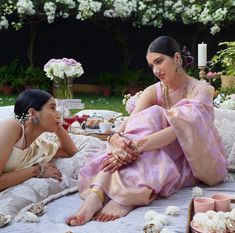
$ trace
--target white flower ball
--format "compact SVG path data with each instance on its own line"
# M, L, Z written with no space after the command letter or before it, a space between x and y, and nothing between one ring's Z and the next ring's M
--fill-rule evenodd
M176 206L168 206L166 209L166 214L176 216L174 215L179 215L180 211L180 208Z
M203 190L199 187L195 186L194 188L193 186L192 193L192 197L199 197L203 196Z
M147 222L148 221L154 220L157 214L158 213L152 210L149 211L148 210L145 214L144 218Z

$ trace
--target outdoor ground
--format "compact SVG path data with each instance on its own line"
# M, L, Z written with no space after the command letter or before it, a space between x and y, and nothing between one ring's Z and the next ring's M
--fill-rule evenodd
M74 99L75 98L78 98L82 100L82 104L83 102L85 105L85 109L101 109L112 110L117 112L121 112L125 115L127 115L127 114L124 107L122 103L122 99L124 99L120 96L117 96L105 97L97 95L85 94L81 94L79 95L75 95ZM14 105L15 99L18 96L16 95L5 96L2 94L0 94L0 106Z

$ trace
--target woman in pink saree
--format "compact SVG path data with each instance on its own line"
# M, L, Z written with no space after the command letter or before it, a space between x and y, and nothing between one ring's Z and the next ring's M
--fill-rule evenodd
M156 198L169 196L181 188L192 186L201 181L209 185L213 185L223 180L227 173L227 165L222 142L213 124L214 116L212 100L213 94L213 88L206 83L188 76L182 67L181 49L179 45L172 37L162 36L154 40L149 46L146 57L149 65L153 71L154 75L161 81L146 88L141 95L134 110L126 122L109 138L110 148L88 157L85 166L79 171L79 188L80 196L86 200L77 214L68 218L67 223L71 225L82 225L93 219L99 221L111 221L128 214L133 208L151 203Z

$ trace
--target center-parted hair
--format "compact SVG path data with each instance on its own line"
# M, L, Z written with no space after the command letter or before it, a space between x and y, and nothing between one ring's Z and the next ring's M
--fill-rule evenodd
M15 105L14 108L14 112L18 119L19 118L27 115L30 108L34 108L36 111L40 111L42 109L43 105L47 103L47 101L53 96L47 92L43 90L37 89L27 89L19 94L19 95L16 99Z
M168 36L161 36L152 41L148 48L147 52L156 53L160 53L166 55L170 57L174 57L174 54L177 52L181 54L181 50L180 46L177 41L173 38Z

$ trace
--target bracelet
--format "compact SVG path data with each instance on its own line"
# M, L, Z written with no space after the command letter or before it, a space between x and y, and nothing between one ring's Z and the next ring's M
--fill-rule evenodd
M39 163L36 164L34 164L39 166L39 174L35 177L39 178L43 177L44 172L45 168L43 164Z
M111 137L115 134L117 134L121 137L123 137L123 134L119 132L112 132L110 136L107 138L107 142L110 143L110 141Z

